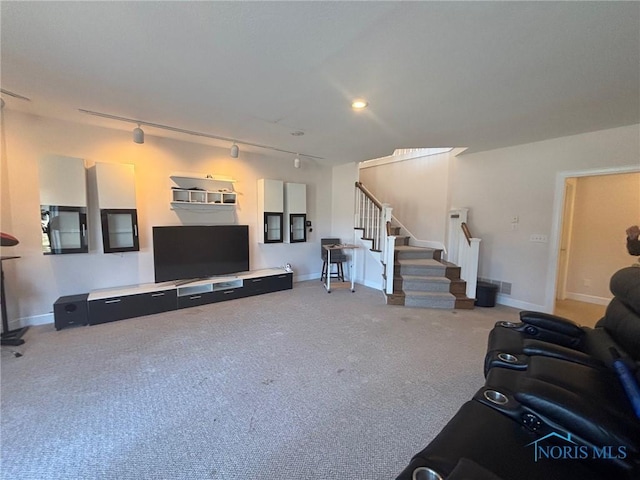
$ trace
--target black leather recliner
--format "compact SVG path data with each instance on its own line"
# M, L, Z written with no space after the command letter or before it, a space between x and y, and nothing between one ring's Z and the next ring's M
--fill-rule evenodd
M610 287L614 296L604 316L594 328L581 327L567 319L537 312L520 312L520 323L498 322L490 334L484 366L486 382L471 401L467 402L431 443L413 458L397 480L424 480L464 478L515 480L528 479L639 479L640 472L640 408L634 406L615 369L623 362L639 381L640 349L640 267L629 267L618 272L611 278Z

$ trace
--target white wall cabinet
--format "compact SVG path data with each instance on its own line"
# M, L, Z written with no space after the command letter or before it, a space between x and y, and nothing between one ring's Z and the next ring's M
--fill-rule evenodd
M258 243L282 243L284 236L284 182L279 180L263 179L259 179L257 183L258 215Z
M288 227L285 234L285 241L289 243L297 243L306 242L306 184L286 182L284 185L284 217Z
M84 160L79 158L55 156L46 156L39 160L39 182L41 213L42 243L43 254L88 253L87 227L87 189L86 172Z
M135 187L135 176L134 165L113 163L95 163L95 168L98 203L100 211L102 228L103 248L104 253L111 253L133 251L139 251L139 242Z

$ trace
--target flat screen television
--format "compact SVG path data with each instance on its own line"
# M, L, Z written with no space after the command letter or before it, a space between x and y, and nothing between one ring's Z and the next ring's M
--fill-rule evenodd
M221 225L189 226L153 226L153 246L155 281L160 282L178 280L196 279L241 272L249 270L249 238L247 225Z

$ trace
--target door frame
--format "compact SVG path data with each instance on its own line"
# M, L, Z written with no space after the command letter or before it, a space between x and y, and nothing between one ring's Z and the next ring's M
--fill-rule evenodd
M558 279L559 261L559 253L563 222L563 213L565 198L565 183L568 178L619 174L640 172L640 166L636 165L594 169L557 172L553 207L551 232L550 237L548 265L546 282L544 312L553 313L556 299L556 291Z
M562 215L563 215L560 234L558 269L556 291L556 300L562 300L566 299L567 281L570 253L570 249L573 231L573 218L575 206L575 200L577 181L576 176L565 179L564 197Z

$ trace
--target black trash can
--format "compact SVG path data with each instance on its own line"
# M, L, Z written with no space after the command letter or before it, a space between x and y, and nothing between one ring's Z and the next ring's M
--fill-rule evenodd
M482 307L494 307L496 302L496 298L498 289L498 285L493 284L485 282L477 282L476 297L475 305Z

